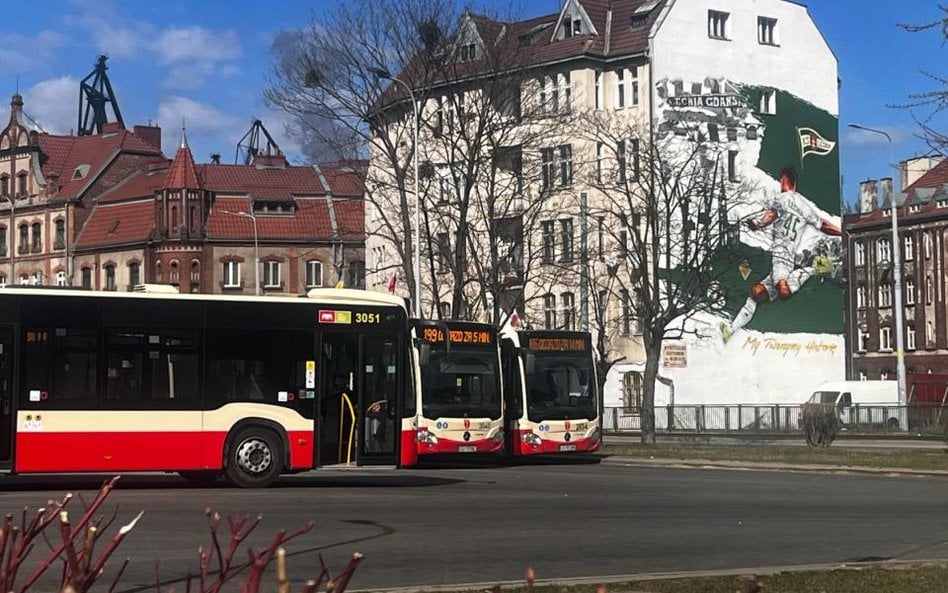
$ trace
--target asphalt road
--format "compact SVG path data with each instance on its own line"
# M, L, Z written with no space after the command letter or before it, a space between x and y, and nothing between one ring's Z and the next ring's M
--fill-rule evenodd
M227 488L191 488L175 476L127 476L110 500L109 511L118 505L117 526L142 509L146 514L124 544L119 555L133 557L118 591L154 590L155 570L168 585L195 568L197 547L208 540L203 510L208 505L224 513L243 511L264 516L254 542L268 540L277 530L315 521L315 530L288 544L290 576L297 582L316 574L321 553L329 567L337 571L356 550L366 557L349 588L357 589L521 579L527 566L533 566L539 579L849 561L870 558L948 558L948 479L805 473L628 467L614 462L594 464L407 470L379 470L358 474L350 471L324 470L283 479L276 488L255 491ZM95 488L99 479L59 477L0 477L0 509L16 511L78 488ZM174 589L185 590L179 580Z

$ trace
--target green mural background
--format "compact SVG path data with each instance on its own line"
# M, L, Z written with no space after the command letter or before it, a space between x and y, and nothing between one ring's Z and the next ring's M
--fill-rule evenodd
M841 210L839 189L838 118L789 93L777 90L775 115L756 114L765 126L758 167L777 181L781 169L792 166L797 172L797 191L828 213L839 216ZM764 332L792 333L803 332L842 334L844 326L842 288L831 281L813 276L789 299L761 303L746 328ZM771 272L772 257L769 252L741 244L720 277L720 282L727 296L725 309L733 315L740 309L753 285ZM826 156L811 154L802 161L798 127L811 127L827 140L838 143ZM742 91L749 105L760 105L762 88L743 86ZM752 271L745 281L738 267L732 263L745 258Z

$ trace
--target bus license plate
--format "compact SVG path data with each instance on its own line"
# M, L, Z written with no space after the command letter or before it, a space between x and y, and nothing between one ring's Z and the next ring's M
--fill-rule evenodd
M467 453L476 452L477 448L476 445L459 445L458 448L458 452L463 453Z
M576 445L574 444L563 444L559 446L559 451L563 452L570 451L575 451L576 449Z

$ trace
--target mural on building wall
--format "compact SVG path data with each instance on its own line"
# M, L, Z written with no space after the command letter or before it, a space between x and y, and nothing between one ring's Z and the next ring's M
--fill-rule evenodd
M688 351L679 358L688 364L662 367L661 376L674 382L674 390L658 390L656 404L675 403L775 402L803 401L808 384L843 378L843 295L839 282L842 270L837 117L786 91L745 85L724 79L707 78L699 81L665 79L656 84L656 126L660 136L697 132L715 153L734 159L735 186L740 185L741 196L726 207L727 219L720 221L735 238L725 268L719 271L718 305L714 311L700 312L687 322L697 336L673 343Z

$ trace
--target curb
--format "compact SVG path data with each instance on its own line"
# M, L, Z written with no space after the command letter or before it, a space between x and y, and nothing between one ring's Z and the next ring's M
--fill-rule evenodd
M927 477L948 477L948 470L921 470L905 468L847 466L834 465L802 464L722 461L698 459L650 459L616 456L605 456L600 463L619 465L646 467L722 469L750 471L786 471L820 473L854 473L876 475Z
M806 572L913 566L916 565L947 564L945 559L930 559L926 560L892 560L839 562L814 564L752 567L687 571L651 572L552 579L535 579L534 587L547 586L608 585L618 583L645 583L662 580L716 577L734 577L771 575L788 572ZM438 585L424 585L352 590L352 593L453 593L464 591L490 591L496 586L503 588L522 587L526 584L524 580L501 580L470 583L462 583Z

